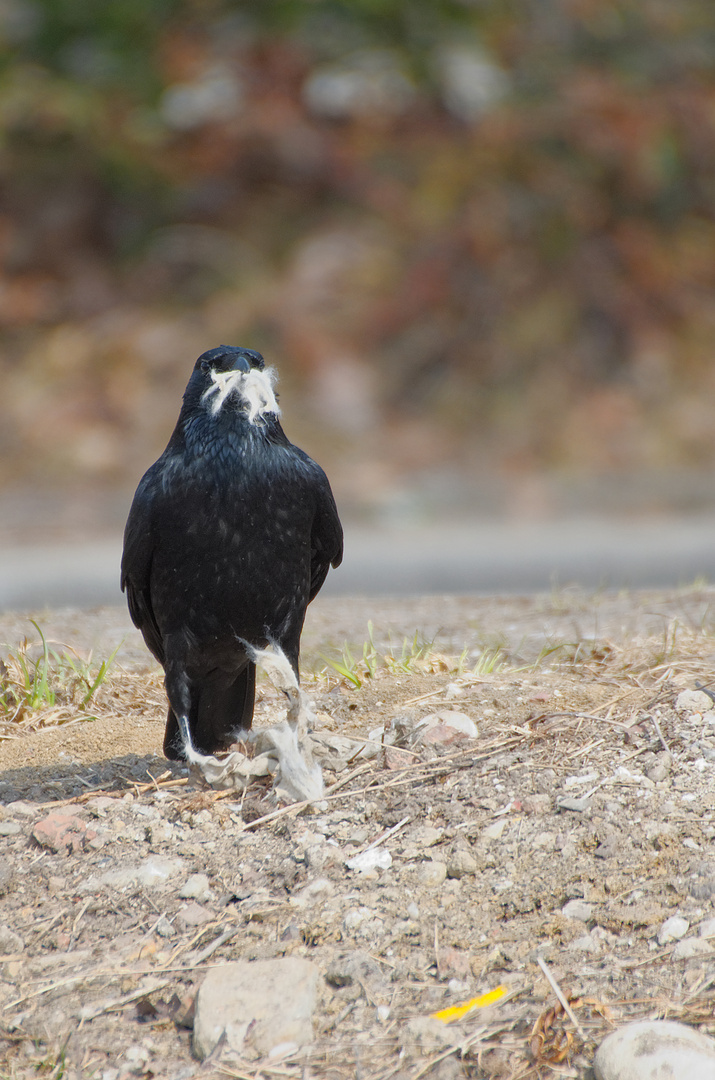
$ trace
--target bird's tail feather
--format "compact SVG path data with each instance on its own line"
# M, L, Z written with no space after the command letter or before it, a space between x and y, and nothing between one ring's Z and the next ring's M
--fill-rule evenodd
M203 754L212 754L225 749L233 742L240 731L247 732L251 727L253 716L255 696L255 664L250 661L235 679L228 681L225 674L217 673L217 678L206 680L193 704L191 714L187 718L192 737L193 748ZM184 740L174 711L169 708L164 743L164 751L167 757L174 760L185 759Z

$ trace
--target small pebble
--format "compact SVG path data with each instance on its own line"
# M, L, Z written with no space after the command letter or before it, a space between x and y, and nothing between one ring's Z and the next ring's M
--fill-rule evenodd
M17 800L6 804L5 809L7 814L26 818L35 817L38 811L36 806L21 800Z
M713 953L713 948L707 940L702 938L684 938L676 943L672 953L672 960L685 960L692 959L698 956L708 955Z
M710 918L702 923L699 928L699 934L701 938L710 938L715 937L715 918Z
M419 874L420 880L423 885L430 887L437 887L443 884L447 876L447 865L441 861L431 860L422 864Z
M657 939L659 945L664 945L674 941L678 941L686 935L689 929L689 921L681 916L677 915L673 915L666 920L661 926L658 932Z
M156 855L144 860L141 864L108 869L98 876L90 876L82 880L77 887L78 894L93 892L104 886L108 886L113 889L126 889L140 885L146 887L159 888L167 884L170 878L183 869L182 859L164 857Z
M701 690L683 690L676 699L675 706L678 711L685 712L694 712L703 713L711 710L713 703L711 698Z
M177 912L176 921L185 927L197 927L212 921L215 916L209 911L196 902L193 901Z
M60 807L36 824L32 831L32 835L39 845L57 853L75 853L81 851L86 842L97 837L97 830L89 829L85 821L76 814L69 812L70 808L66 807Z
M501 837L507 825L507 819L503 817L485 827L481 833L481 837L488 840L495 840Z
M387 869L392 865L392 857L388 849L376 847L367 850L349 859L345 860L345 865L350 869L355 870L361 873Z
M421 719L417 725L417 729L423 732L438 727L446 727L471 738L478 738L478 729L475 723L467 714L453 710L441 709Z
M165 915L162 915L158 921L155 928L156 933L163 938L169 938L175 936L176 931L172 924Z
M0 925L0 954L11 954L18 953L24 950L25 946L23 939L6 925Z
M162 821L150 823L146 829L146 837L150 844L154 845L158 845L170 842L174 835L174 829L171 823Z
M585 798L558 797L557 800L557 808L561 810L566 810L574 812L583 812L589 809L591 805L591 799Z
M372 912L368 909L363 907L356 909L352 909L347 912L344 918L343 923L345 929L349 931L355 929L359 926L367 919L372 918Z
M600 774L596 771L578 776L571 776L564 778L562 785L564 789L568 789L586 785L592 785L594 781L599 780Z
M588 933L570 942L567 949L576 952L580 952L588 954L597 954L601 952L603 948L603 943Z
M416 829L413 835L413 841L418 845L422 847L429 847L438 843L442 838L445 829L424 825Z
M456 879L466 876L476 874L479 865L473 855L468 851L462 848L457 848L452 855L447 864L446 871L447 877Z
M196 873L191 875L180 889L178 894L180 898L185 899L207 900L211 898L211 892L207 875L200 873Z
M661 764L656 764L647 771L647 777L652 781L656 783L664 781L668 777L670 770Z
M335 885L328 879L321 876L310 881L301 889L290 897L289 902L291 906L302 908L324 903L335 891Z
M562 914L567 918L577 920L583 922L587 922L592 918L593 906L583 900L575 899L568 902L562 909Z
M614 835L605 838L603 842L598 846L594 852L594 857L606 860L616 857L619 852L621 845L619 835Z

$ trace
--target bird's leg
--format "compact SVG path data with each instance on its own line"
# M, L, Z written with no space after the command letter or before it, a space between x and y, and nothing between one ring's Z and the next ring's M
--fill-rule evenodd
M176 713L176 718L182 740L184 757L189 764L198 766L203 770L207 763L215 763L216 759L211 755L205 755L196 750L193 744L190 728L187 716L183 713Z
M189 680L183 660L167 658L165 669L165 682L167 694L171 708L175 716L182 742L183 757L190 764L200 764L205 758L194 747L188 718L190 710L191 696Z
M177 713L176 718L179 728L182 740L185 759L191 764L197 764L203 759L203 755L200 754L194 749L187 717L182 713Z

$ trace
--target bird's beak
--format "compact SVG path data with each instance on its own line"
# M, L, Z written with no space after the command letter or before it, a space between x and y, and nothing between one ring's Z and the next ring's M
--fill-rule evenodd
M231 370L247 374L251 369L248 360L242 356L238 356L232 366Z

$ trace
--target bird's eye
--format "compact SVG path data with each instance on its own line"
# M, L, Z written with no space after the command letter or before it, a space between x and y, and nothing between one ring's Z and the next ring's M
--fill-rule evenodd
M206 360L202 360L200 365L201 369L203 372L207 372L210 368L210 363Z

